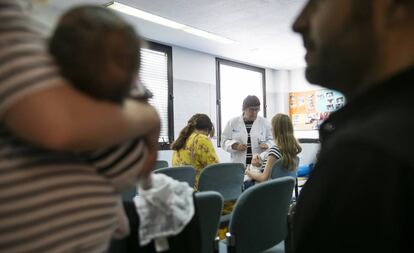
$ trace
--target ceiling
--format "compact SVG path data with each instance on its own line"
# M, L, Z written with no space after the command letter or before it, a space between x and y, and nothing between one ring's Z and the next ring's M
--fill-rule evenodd
M276 69L288 69L304 67L304 51L300 37L291 31L291 25L294 19L304 4L305 0L171 0L119 0L119 2L183 24L197 28L236 41L232 44L224 44L169 28L136 18L125 15L126 19L135 25L140 34L147 39L163 43L182 47L207 53L225 58L259 66ZM109 0L49 0L50 7L57 14L74 5L81 4L104 4Z

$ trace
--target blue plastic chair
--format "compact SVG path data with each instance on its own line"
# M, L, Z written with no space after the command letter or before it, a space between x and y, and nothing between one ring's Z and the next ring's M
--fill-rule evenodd
M273 164L271 173L270 178L272 179L276 179L282 177L290 176L294 178L295 178L295 200L297 200L299 193L298 181L297 177L296 168L292 171L293 170L289 170L283 166L283 158L278 160ZM300 159L297 155L295 158L296 163L297 167L299 165Z
M153 170L159 169L161 168L165 168L169 166L168 162L164 160L157 160L154 166Z
M178 234L167 238L170 246L170 252L191 253L212 253L214 248L215 238L218 227L223 204L223 199L219 193L209 191L211 192L194 193L194 200L195 214L189 224ZM108 253L150 252L156 252L152 245L140 246L138 240L138 235L139 219L135 205L132 201L123 202L130 225L131 233L127 237L120 239L112 239ZM191 243L191 247L187 245Z
M190 166L179 166L177 167L172 167L162 168L155 170L154 169L154 173L160 173L168 176L176 180L188 183L190 187L194 187L195 179L195 175L196 173L194 168Z
M132 201L133 199L137 194L137 190L135 186L123 192L122 192L121 196L122 194L122 200L125 201Z
M273 164L271 173L270 177L271 179L275 179L280 177L289 176L296 177L296 168L293 169L295 170L289 170L283 166L283 158L278 160ZM298 165L300 160L296 155L295 160L297 165Z
M123 192L122 193L122 197L123 201L132 201L133 199L137 194L137 190L136 186L135 186ZM164 160L157 160L153 169L156 170L156 169L168 167L168 162Z
M295 182L294 178L288 176L264 182L248 189L242 194L236 203L230 222L226 240L220 243L220 253L225 253L229 252L238 253L267 253L284 252L283 242L287 236L288 232L287 225L287 216L292 193Z
M217 232L219 225L220 218L223 205L223 199L219 193L211 191L204 192L199 192L195 193L195 207L198 214L201 237L201 249L200 253L212 253L214 250L215 240Z
M203 169L200 175L198 185L198 191L215 191L220 193L225 201L231 200L235 200L239 197L242 192L242 187L244 175L244 165L241 163L220 163L207 166Z
M218 164L213 164L208 166L203 169L200 175L198 185L198 191L215 191L220 193L225 201L236 200L241 195L244 175L244 165L241 163L220 163ZM227 214L222 216L220 220L221 226L225 226L230 220L231 214Z
M297 176L300 177L308 177L310 173L313 170L314 164L312 163L308 164L306 164L298 167L297 172Z

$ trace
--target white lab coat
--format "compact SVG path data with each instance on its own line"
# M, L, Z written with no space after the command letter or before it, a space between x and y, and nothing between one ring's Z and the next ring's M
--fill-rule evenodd
M235 150L231 147L234 143L247 144L248 135L244 121L243 116L239 116L232 119L228 122L222 134L221 139L221 145L223 149L231 154L231 162L241 163L246 164L246 155L247 151L241 151ZM270 123L263 117L258 116L254 122L250 131L251 142L252 148L252 154L259 154L265 151L259 147L259 143L266 143L269 148L273 145L271 127Z

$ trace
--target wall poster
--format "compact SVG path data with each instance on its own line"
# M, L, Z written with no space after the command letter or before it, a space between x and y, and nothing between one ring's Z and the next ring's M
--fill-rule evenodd
M327 89L323 89L319 90L300 92L293 92L289 93L289 108L290 114L295 130L318 130L321 123L333 112L344 106L345 102L345 97L339 92Z

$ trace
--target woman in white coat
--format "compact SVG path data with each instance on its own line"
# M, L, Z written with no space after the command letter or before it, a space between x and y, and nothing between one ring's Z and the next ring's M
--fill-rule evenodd
M243 114L230 120L227 124L222 134L222 140L221 144L223 149L231 154L231 161L245 164L246 165L251 164L252 154L259 154L265 151L273 145L271 129L270 123L264 118L257 115L260 110L260 100L255 96L248 95L244 100L242 108Z

